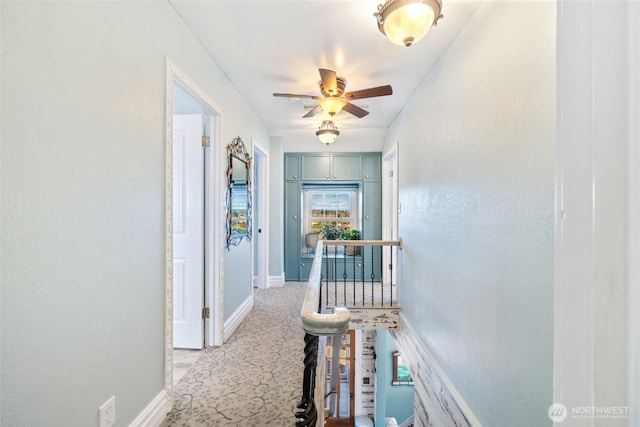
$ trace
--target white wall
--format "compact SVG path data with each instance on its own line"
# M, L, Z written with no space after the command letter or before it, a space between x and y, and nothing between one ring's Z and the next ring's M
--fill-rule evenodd
M400 197L399 236L404 240L401 254L400 299L406 318L446 375L477 420L486 426L550 425L547 410L552 398L553 239L555 111L555 2L483 2L417 90L390 129L383 150L398 142Z
M381 151L384 143L384 137L386 133L386 129L381 128L367 129L340 129L340 134L335 142L327 146L319 141L315 134L316 128L301 130L279 130L271 131L271 134L280 136L282 143L284 153L293 152L374 152Z
M554 333L554 401L567 407L568 417L560 425L577 426L609 425L614 426L638 425L637 371L640 364L636 348L638 344L638 323L632 310L637 309L637 288L630 287L631 280L637 280L637 253L630 252L629 237L637 239L637 219L629 216L637 213L637 175L630 175L638 166L638 58L638 9L629 2L605 2L591 0L582 2L560 1L558 7L558 130L556 184L556 247ZM631 422L624 417L614 420L573 418L573 411L586 408L631 408L629 415L637 417ZM632 248L637 252L637 241L631 240Z
M1 332L2 336L1 425L98 425L98 407L115 393L118 425L128 425L164 388L164 286L165 56L169 56L222 108L223 143L240 134L245 141L267 140L269 134L167 2L2 2L2 185ZM250 280L248 255L237 269L226 268L225 280ZM243 300L251 288L225 283L229 301ZM234 267L243 250L227 252L225 259Z

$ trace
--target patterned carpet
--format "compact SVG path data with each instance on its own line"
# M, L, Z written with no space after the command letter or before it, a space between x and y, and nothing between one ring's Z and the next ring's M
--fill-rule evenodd
M283 287L257 291L254 295L254 308L228 341L222 347L203 350L202 355L174 388L174 410L170 412L161 427L178 426L192 427L207 426L293 426L295 422L296 403L300 400L302 387L304 335L300 315L306 283L287 282Z

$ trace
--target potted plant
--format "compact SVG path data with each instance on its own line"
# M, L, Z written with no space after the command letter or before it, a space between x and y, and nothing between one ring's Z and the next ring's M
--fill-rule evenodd
M359 230L355 229L347 230L342 232L341 237L342 240L360 240L360 234ZM351 256L358 255L359 251L359 246L347 246L345 249L345 254Z
M334 224L325 224L322 228L319 238L325 240L336 240L340 238L341 234L341 233Z

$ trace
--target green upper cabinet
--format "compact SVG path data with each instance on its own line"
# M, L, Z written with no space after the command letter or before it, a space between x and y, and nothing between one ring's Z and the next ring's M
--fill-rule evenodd
M301 160L300 155L292 154L287 154L285 157L285 180L299 180L301 176Z
M311 180L315 181L332 179L331 162L332 155L302 155L302 180Z
M381 156L378 154L369 154L361 156L363 160L364 178L363 176L364 181L375 182L379 182L381 179Z
M362 180L362 173L361 160L362 156L358 155L350 156L341 156L333 155L332 171L333 173L332 178L336 180Z
M316 181L339 180L355 181L362 180L362 155L336 155L314 154L304 154L301 156L302 172L302 179L308 181Z

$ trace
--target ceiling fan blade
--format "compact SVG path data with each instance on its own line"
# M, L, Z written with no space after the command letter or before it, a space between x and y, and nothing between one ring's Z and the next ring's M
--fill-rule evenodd
M273 93L274 98L275 97L279 97L298 98L308 98L317 100L321 98L319 96L309 95L296 94L280 93Z
M337 80L336 71L330 70L320 68L319 71L324 89L329 95L337 95Z
M318 105L312 109L303 116L301 117L306 118L312 117L322 112L322 107L321 109L320 105Z
M348 112L353 115L359 118L361 118L369 114L369 112L359 107L354 104L348 102L343 108L343 110Z
M345 93L344 96L346 99L351 100L367 98L382 96L392 95L393 91L391 85L386 85L377 87L359 90Z

